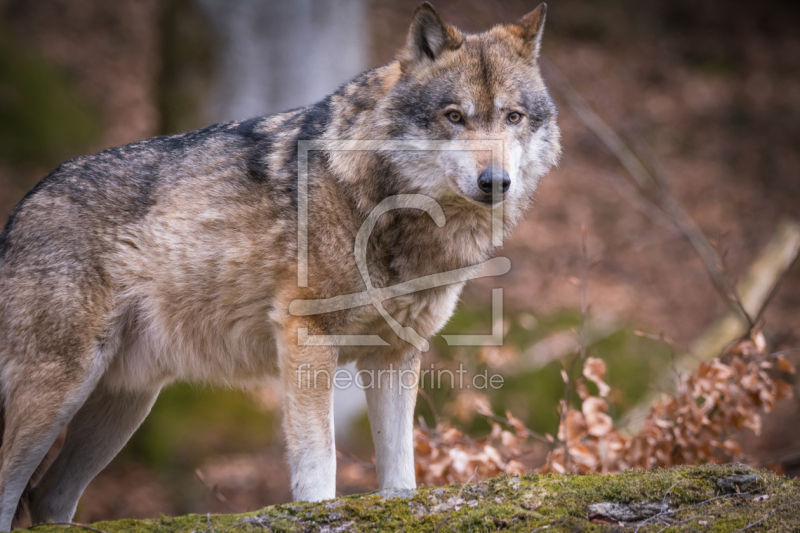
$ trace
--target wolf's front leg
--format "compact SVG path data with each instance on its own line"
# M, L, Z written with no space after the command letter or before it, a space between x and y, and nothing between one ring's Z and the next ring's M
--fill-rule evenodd
M286 436L293 498L299 501L319 501L335 498L336 474L336 461L333 414L333 381L338 353L335 346L303 346L298 343L297 328L284 333L279 351L284 392L284 414L283 425Z
M370 370L369 374L363 379L365 387L369 417L376 454L377 466L380 488L416 488L413 443L413 417L416 400L420 361L419 354L415 351L392 357L377 355L365 358L359 362L359 370ZM372 376L372 383L367 382Z

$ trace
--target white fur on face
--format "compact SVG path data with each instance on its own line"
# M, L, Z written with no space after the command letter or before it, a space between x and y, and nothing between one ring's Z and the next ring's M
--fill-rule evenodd
M476 160L475 153L470 151L443 151L438 153L437 164L441 170L449 188L458 195L467 198L471 198L478 194L477 181L479 174Z
M521 165L527 175L538 183L539 179L548 172L550 168L556 164L560 155L559 130L551 131L551 124L544 124L530 138L524 151Z
M473 102L468 100L463 103L463 110L465 114L468 118L471 118L475 116L475 106Z
M414 192L434 198L444 198L452 193L447 177L448 166L440 161L440 155L448 151L431 150L427 151L396 151L388 153L390 159L401 176Z

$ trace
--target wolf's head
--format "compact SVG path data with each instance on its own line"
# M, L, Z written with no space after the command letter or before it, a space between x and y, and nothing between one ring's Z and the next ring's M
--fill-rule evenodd
M395 169L412 189L439 199L448 199L472 205L474 209L486 209L499 200L512 208L510 214L526 206L541 176L557 162L560 153L559 130L556 124L556 108L544 85L538 65L538 59L547 5L542 4L513 24L499 25L479 34L466 34L445 23L430 4L424 2L416 9L405 46L398 55L399 75L380 107L380 113L387 137L394 139L437 141L466 141L464 150L443 149L397 152L389 156Z

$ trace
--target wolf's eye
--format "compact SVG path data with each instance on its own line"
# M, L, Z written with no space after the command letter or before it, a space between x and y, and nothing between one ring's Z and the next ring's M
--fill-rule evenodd
M463 117L462 117L461 113L460 113L456 111L452 111L447 114L448 119L452 122L458 124L463 121Z
M513 112L508 115L507 120L511 123L517 123L522 119L522 115L517 112Z

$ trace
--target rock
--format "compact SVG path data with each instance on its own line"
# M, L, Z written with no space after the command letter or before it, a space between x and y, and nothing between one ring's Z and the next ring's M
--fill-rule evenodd
M612 502L603 502L599 503L591 504L588 507L589 520L605 519L614 522L620 522L625 523L638 522L646 519L651 518L659 513L669 510L669 506L665 505L661 502L647 502L627 504Z
M416 491L413 489L395 489L391 488L389 489L384 489L375 493L379 496L382 496L384 501L387 499L394 498L409 499L413 498Z
M764 480L757 474L752 472L745 474L735 474L724 477L718 478L716 482L718 487L725 493L737 493L746 492L758 487Z
M337 500L325 503L325 509L328 510L334 510L339 507L345 503L344 500Z

